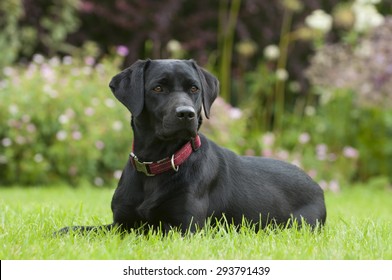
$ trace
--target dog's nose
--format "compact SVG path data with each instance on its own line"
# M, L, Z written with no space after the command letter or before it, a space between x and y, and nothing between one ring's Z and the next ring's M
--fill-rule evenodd
M178 119L183 120L190 120L194 119L196 114L194 108L190 106L180 106L176 108L176 115Z

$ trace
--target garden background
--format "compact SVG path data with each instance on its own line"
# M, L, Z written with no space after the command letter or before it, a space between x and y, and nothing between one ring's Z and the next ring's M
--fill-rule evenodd
M218 143L244 155L268 156L291 162L301 167L320 184L329 195L352 189L359 185L380 196L390 197L392 175L392 0L354 0L350 1L328 0L281 0L277 1L257 0L182 1L70 0L1 0L0 8L0 193L35 187L71 186L76 189L88 187L104 188L104 192L115 187L131 148L132 134L129 124L129 113L112 95L108 86L111 77L140 58L192 58L219 78L221 85L220 98L214 103L210 120L204 122L202 131ZM1 225L3 233L7 232L4 215ZM109 212L109 197L105 210Z

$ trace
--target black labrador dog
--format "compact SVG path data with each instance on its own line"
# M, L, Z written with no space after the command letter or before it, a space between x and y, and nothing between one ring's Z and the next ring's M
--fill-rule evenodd
M260 228L272 223L286 225L295 220L300 224L304 221L311 226L324 225L326 218L326 211L323 191L310 177L294 165L273 159L257 157L239 156L228 150L219 146L198 132L202 122L202 108L207 119L210 114L210 108L218 94L219 84L215 77L200 67L192 60L139 60L113 78L110 87L116 98L128 108L132 115L131 124L134 135L133 150L123 172L112 200L113 224L98 227L84 226L65 228L59 231L63 233L70 230L85 231L101 228L119 227L125 231L147 225L162 229L165 233L172 228L179 228L182 232L191 231L203 226L207 219L214 221L221 219L240 226L244 219Z

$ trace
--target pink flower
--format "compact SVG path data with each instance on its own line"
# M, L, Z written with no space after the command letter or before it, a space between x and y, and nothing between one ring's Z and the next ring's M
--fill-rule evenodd
M105 146L104 142L99 140L95 142L95 145L98 150L102 150Z
M352 159L357 159L359 156L359 151L354 148L349 146L345 146L347 147L344 147L343 151L343 155L347 158Z
M57 132L56 136L57 140L62 141L64 141L67 137L67 133L65 131L61 130L62 131Z
M82 133L79 131L74 131L72 134L72 138L75 140L80 140L82 137Z
M328 186L328 183L326 181L322 180L319 182L318 182L320 186L323 190L327 190Z
M116 50L117 54L123 57L127 56L129 52L129 50L126 46L122 45L118 46Z
M310 136L309 134L305 132L306 133L301 133L298 139L299 143L304 144L308 143L310 140Z
M86 107L84 111L85 115L90 116L92 116L94 114L95 110L91 107Z
M312 169L308 171L308 175L312 178L314 178L312 179L316 178L317 174L317 171L313 169Z
M262 136L262 142L265 147L269 147L273 146L273 145L275 141L275 135L272 133L267 133Z
M236 108L231 108L229 111L229 117L232 119L237 120L235 119L240 119L242 116L242 111L240 109Z
M337 193L340 191L340 187L339 183L335 180L331 180L333 181L330 181L329 186L329 188L332 192Z
M270 149L264 149L262 152L262 156L267 157L272 157L273 155L273 151Z
M326 160L327 156L327 151L328 149L326 145L324 144L320 144L316 146L316 154L318 159L322 161L325 160Z

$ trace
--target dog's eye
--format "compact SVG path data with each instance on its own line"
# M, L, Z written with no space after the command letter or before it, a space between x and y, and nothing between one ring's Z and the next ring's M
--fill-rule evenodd
M161 86L157 86L153 88L153 91L158 92L163 92L163 88Z
M191 93L197 93L199 90L199 88L195 86L192 86L190 89Z

